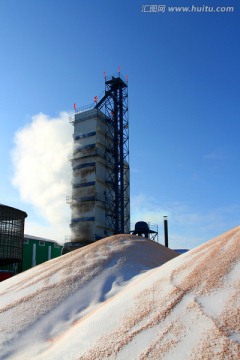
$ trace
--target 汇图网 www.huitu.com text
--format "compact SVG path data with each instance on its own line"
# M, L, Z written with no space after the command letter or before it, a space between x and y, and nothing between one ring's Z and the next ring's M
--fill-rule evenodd
M209 6L205 5L199 6L191 5L193 6L177 6L157 5L142 5L141 10L142 13L187 13L230 13L234 12L234 7L230 6L226 7L222 6Z

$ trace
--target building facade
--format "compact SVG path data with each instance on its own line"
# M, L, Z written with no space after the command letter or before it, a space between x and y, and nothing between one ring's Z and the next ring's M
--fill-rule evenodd
M73 173L72 182L72 196L69 200L72 212L72 217L70 226L72 235L71 241L80 243L85 242L93 242L106 236L106 232L113 235L113 229L105 229L106 202L105 173L106 169L105 156L105 148L106 118L104 114L96 108L91 110L77 113L74 118L74 147L72 159L72 169Z
M25 234L23 244L23 253L22 270L24 271L42 263L57 257L61 256L62 246L55 241L39 237L28 235Z

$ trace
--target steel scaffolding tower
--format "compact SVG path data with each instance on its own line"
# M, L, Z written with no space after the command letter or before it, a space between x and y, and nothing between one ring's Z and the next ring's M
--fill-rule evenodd
M105 94L101 100L97 103L95 107L105 113L107 119L106 128L106 149L105 153L106 169L106 229L114 229L114 233L116 234L129 232L130 216L130 196L129 192L130 187L129 170L129 136L128 113L128 89L127 82L123 80L119 72L117 76L105 77Z

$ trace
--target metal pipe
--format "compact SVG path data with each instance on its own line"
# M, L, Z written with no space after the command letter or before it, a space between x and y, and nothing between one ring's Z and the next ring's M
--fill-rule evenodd
M165 246L168 247L168 223L167 216L164 216L164 234Z

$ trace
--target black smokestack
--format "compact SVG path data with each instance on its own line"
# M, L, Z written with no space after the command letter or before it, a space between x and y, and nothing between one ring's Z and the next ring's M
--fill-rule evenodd
M165 246L168 247L168 223L167 216L164 216L164 234Z

